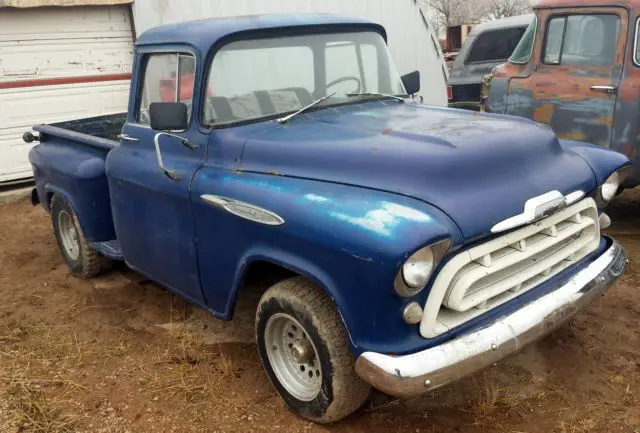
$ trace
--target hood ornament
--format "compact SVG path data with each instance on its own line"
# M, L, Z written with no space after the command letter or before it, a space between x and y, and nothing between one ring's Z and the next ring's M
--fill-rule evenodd
M492 233L498 233L509 230L516 227L532 223L538 220L545 218L570 205L581 199L586 194L582 191L576 191L565 196L557 190L554 190L530 199L526 202L522 213L506 219L494 225L491 230Z

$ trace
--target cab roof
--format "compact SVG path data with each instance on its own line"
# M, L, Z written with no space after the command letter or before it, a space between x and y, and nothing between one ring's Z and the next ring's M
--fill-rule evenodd
M483 32L501 29L505 29L517 27L527 27L532 21L535 15L533 14L526 14L522 15L499 19L487 22L479 25L473 28L469 35L470 36L474 36Z
M535 9L558 8L573 7L584 7L588 8L593 7L609 7L616 6L634 9L640 7L640 0L540 0L532 6Z
M150 29L142 33L136 42L136 46L153 45L188 44L200 49L204 52L221 39L240 33L273 29L286 29L293 30L305 27L327 28L334 27L345 30L351 28L361 29L366 26L379 33L386 39L386 32L382 26L373 22L359 18L349 18L326 14L275 14L271 15L252 15L207 19L164 25Z

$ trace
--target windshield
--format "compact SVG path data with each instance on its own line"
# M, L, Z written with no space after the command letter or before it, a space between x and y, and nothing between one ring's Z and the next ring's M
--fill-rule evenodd
M513 53L509 59L510 62L523 64L524 63L528 63L532 55L535 37L537 26L537 17L534 17L533 21L529 26L520 40Z
M281 116L298 110L327 95L336 92L333 96L318 105L324 107L385 97L373 94L405 95L404 88L381 35L375 32L353 32L355 33L321 34L236 41L225 46L216 54L211 65L207 86L207 99L202 121L208 125L221 125ZM348 96L355 93L369 93L358 97Z

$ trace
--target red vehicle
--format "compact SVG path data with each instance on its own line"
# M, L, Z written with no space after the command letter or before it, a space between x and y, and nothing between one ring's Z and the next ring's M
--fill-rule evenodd
M160 80L160 97L162 102L176 102L176 96L177 92L176 85L177 81L175 77ZM193 93L195 74L193 73L181 75L180 86L179 101L190 101L193 97ZM207 88L207 96L212 96L211 90Z
M536 20L531 24L508 62L494 69L486 109L490 112L521 116L549 125L560 139L582 141L619 151L635 160L640 140L640 125L637 121L640 110L638 91L640 84L640 53L639 48L640 0L542 0L535 5ZM640 172L637 164L634 173L627 179L626 186L640 185Z

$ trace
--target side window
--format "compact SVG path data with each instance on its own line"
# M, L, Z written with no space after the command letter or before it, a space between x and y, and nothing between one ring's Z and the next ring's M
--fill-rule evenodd
M466 59L465 63L472 63L491 62L507 60L511 55L520 41L527 27L517 27L507 29L488 31L478 35L469 54Z
M615 60L617 44L620 28L620 20L618 15L575 15L554 17L549 22L546 38L544 57L544 63L554 65L583 66L612 66Z
M565 23L565 17L560 18L553 18L549 23L547 31L547 39L544 56L544 63L549 64L559 64Z
M349 42L332 42L327 45L326 52L326 82L328 91L340 94L345 94L359 92L363 92L362 83L358 89L358 83L362 81L361 70L359 65L357 52L355 43Z
M170 53L172 54L151 54L147 56L144 70L142 91L139 108L137 115L137 121L142 124L149 124L148 108L152 102L184 102L188 106L190 114L192 102L195 76L195 58L187 54Z

